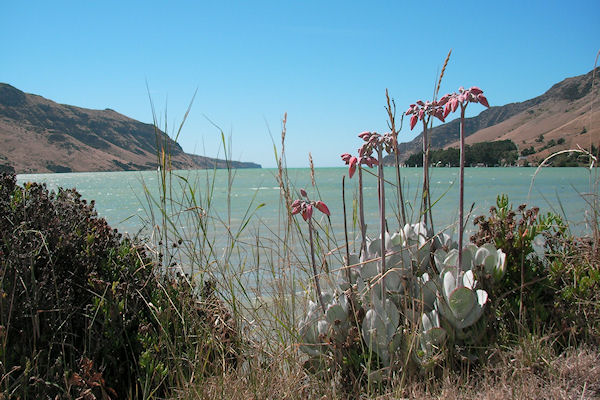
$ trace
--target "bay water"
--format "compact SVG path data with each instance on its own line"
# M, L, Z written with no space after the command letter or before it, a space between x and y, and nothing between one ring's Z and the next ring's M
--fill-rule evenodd
M255 299L272 297L274 282L281 281L281 275L288 272L276 270L282 253L281 246L289 246L295 255L293 260L281 263L292 266L289 272L294 278L310 276L306 241L296 240L282 245L283 225L288 217L277 179L278 169L241 169L236 171L218 170L174 171L168 193L177 203L168 211L172 227L184 238L189 250L178 263L185 271L195 274L194 265L214 265L218 274L230 274L221 268L235 268L237 292L252 292ZM563 215L575 235L591 234L591 228L587 224L591 185L595 172L584 168L545 168L536 173L536 168L467 168L465 175L465 207L470 216L466 225L467 237L476 229L472 222L474 216L488 215L499 194L506 194L515 209L521 204L539 207L542 214L550 211ZM94 200L98 214L121 232L148 238L157 232L153 223L160 227L161 210L155 203L160 197L160 180L158 171L138 172L107 172L18 175L18 183L43 182L51 189L74 188L87 200ZM311 199L324 201L331 211L330 228L322 214L315 209L313 219L327 229L330 238L325 241L323 253L344 245L344 222L342 198L342 177L346 175L346 204L351 248L357 250L359 230L356 221L357 175L348 180L347 168L315 168L313 187L310 169L289 169L287 174L296 198L300 198L299 189L304 187ZM432 168L431 174L434 232L444 231L456 237L458 210L458 168ZM401 173L409 222L418 222L422 174L422 168L402 168ZM364 177L365 214L369 237L379 236L379 219L377 185L375 176L367 173ZM386 184L386 217L389 231L397 231L399 227L396 189ZM208 259L189 261L189 257L207 250L200 247L203 235L211 237L212 262ZM210 230L201 232L190 213L199 213L211 219ZM396 182L395 169L385 168L385 179L391 182ZM307 228L300 216L295 217L305 235ZM341 265L341 252L331 256L339 260L333 262ZM231 249L232 238L235 237L235 250Z
M584 168L542 168L534 178L536 168L467 168L465 175L465 206L472 216L488 214L490 206L495 204L497 195L506 194L515 208L523 203L540 208L542 212L552 211L560 214L568 220L574 233L583 234L590 231L586 221L586 213L589 208L586 202L594 172ZM98 214L106 219L112 227L133 234L143 231L148 209L144 188L158 198L159 186L157 171L139 172L104 172L18 175L18 182L45 182L50 189L76 188L86 200L94 200ZM244 220L244 215L255 210L253 218L271 227L278 222L280 208L280 193L276 169L241 169L233 172L230 178L226 170L175 171L172 188L175 192L172 197L177 197L183 176L205 202L210 196L213 212L221 219L230 221L233 226ZM291 182L297 189L305 188L312 199L324 201L330 209L333 229L339 238L343 233L342 176L347 174L347 168L315 168L316 187L312 187L310 170L289 168L287 172ZM458 168L431 168L431 189L435 230L452 229L458 217ZM402 168L401 172L408 212L412 221L418 221L420 188L422 180L422 168ZM376 179L365 173L365 210L369 232L378 230L378 201ZM397 211L394 187L388 187L387 216L390 230L397 228L394 215ZM356 174L351 181L346 175L346 203L349 222L352 218L352 202L356 197ZM385 168L386 180L396 182L394 168ZM467 230L473 230L473 223L467 223Z

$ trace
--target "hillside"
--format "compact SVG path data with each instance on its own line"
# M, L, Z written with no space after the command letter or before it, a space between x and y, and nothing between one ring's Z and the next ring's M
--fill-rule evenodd
M11 170L21 173L141 170L155 169L157 165L157 143L164 144L172 156L172 165L174 169L186 169L225 168L227 161L185 153L182 148L162 131L158 131L159 141L154 126L131 119L110 109L94 110L59 104L39 96L25 93L7 84L0 83L0 165L0 169ZM233 168L260 168L259 164L240 162L230 162Z
M535 162L540 161L552 152L579 146L589 148L591 137L597 146L600 130L600 104L598 97L600 90L600 68L597 68L593 94L592 91L592 71L586 74L566 79L554 85L545 93L527 101L491 107L482 111L478 116L466 119L465 124L466 143L470 144L488 141L504 140L509 139L515 142L520 151L533 146L535 153L528 156L529 161ZM447 123L434 127L430 132L432 149L458 147L460 119L455 119ZM403 161L413 153L420 151L422 147L422 133L410 142L399 144L399 152ZM557 141L562 138L561 145L547 147L551 140ZM493 101L493 93L486 93L491 104ZM385 162L392 160L389 155ZM592 109L592 99L596 100Z

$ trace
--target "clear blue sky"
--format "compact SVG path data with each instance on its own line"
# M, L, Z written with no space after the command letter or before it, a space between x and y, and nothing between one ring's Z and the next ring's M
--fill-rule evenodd
M172 128L180 122L196 88L198 93L179 140L185 151L212 156L219 156L220 134L207 117L232 136L234 159L257 162L268 168L275 165L271 136L279 143L282 115L288 113L287 155L289 167L307 166L310 151L317 167L342 165L338 154L356 151L361 141L355 136L363 130L387 131L384 90L388 88L401 113L414 101L431 97L435 79L449 48L454 50L441 90L442 94L464 86L480 85L492 106L520 101L539 95L557 81L591 71L600 43L600 1L456 1L452 2L382 1L29 1L3 0L0 4L0 80L26 92L38 94L61 103L96 109L110 108L143 122L152 122L146 82L157 109ZM418 132L410 132L405 125L401 138L411 140ZM482 111L478 105L470 107L472 114Z

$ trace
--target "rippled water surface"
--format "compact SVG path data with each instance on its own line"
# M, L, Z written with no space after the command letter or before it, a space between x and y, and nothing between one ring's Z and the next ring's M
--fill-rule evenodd
M467 168L465 183L465 204L468 210L473 204L473 215L486 214L498 194L506 193L515 206L522 203L539 206L543 211L553 211L565 214L577 232L586 232L585 217L586 204L584 197L589 190L590 172L584 168L546 168L539 172L529 193L535 168ZM19 182L31 181L46 182L52 190L58 187L75 188L87 199L95 200L98 213L120 230L135 233L143 227L149 209L143 187L147 187L155 197L158 192L158 180L156 171L140 172L113 172L19 175ZM273 169L248 169L236 171L231 187L229 208L231 212L228 218L228 171L182 171L176 172L191 182L197 197L205 204L208 197L212 199L213 210L218 217L231 221L233 226L240 221L248 210L254 210L260 203L265 205L256 211L255 217L268 225L277 224L280 207L280 193L276 178L277 171ZM296 187L305 187L312 198L320 198L327 203L332 213L332 222L335 230L341 233L342 224L341 183L342 177L346 172L346 168L324 168L315 170L318 191L311 186L309 169L288 169L289 177ZM450 226L456 221L458 202L457 168L434 168L431 173L432 193L434 199L439 199L433 208L436 229ZM418 208L417 193L422 177L422 169L404 167L401 171L409 208L415 203ZM377 192L375 178L366 176L365 194L368 225L374 229L377 225ZM395 200L392 189L388 188L388 224L394 229ZM356 190L356 177L348 181L346 190L348 213L351 214L352 200ZM173 186L176 199L182 180L175 176ZM395 181L394 170L386 168L386 180ZM415 208L412 219L417 220Z

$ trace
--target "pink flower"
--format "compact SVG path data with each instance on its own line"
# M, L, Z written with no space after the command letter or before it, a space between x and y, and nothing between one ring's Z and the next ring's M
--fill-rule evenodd
M356 166L358 162L358 158L347 153L341 155L342 160L345 161L346 165L349 165L349 176L351 179L356 169Z
M410 129L412 130L416 125L418 120L423 120L427 116L433 116L439 119L443 122L445 122L444 110L441 103L436 101L430 102L431 101L423 102L422 100L418 100L415 104L411 104L405 114L406 115L412 115L410 121ZM445 98L444 101L448 101Z
M312 205L310 204L306 204L305 202L305 206L302 209L301 214L304 220L307 221L312 217L313 209Z
M416 115L412 115L410 121L410 129L412 130L416 124L418 120L418 116L415 114Z
M302 202L298 199L292 203L292 207L291 214L293 215L298 214L301 210L302 206Z
M478 94L477 97L480 103L486 107L489 108L489 105L487 99L483 94Z
M312 218L313 211L313 207L315 207L320 211L330 217L330 211L326 205L326 204L321 201L312 201L297 199L292 203L291 208L291 214L294 215L300 213L305 221L307 221Z
M461 103L464 107L469 103L480 103L484 106L489 108L489 104L487 98L483 95L483 91L478 87L474 86L467 90L460 86L458 93L445 94L439 101L444 104L444 118L451 112L455 112Z
M330 216L330 212L326 204L321 201L317 201L315 204L315 207L320 211L328 216Z
M372 135L372 133L370 132L366 131L361 133L357 136L366 141L367 142Z

